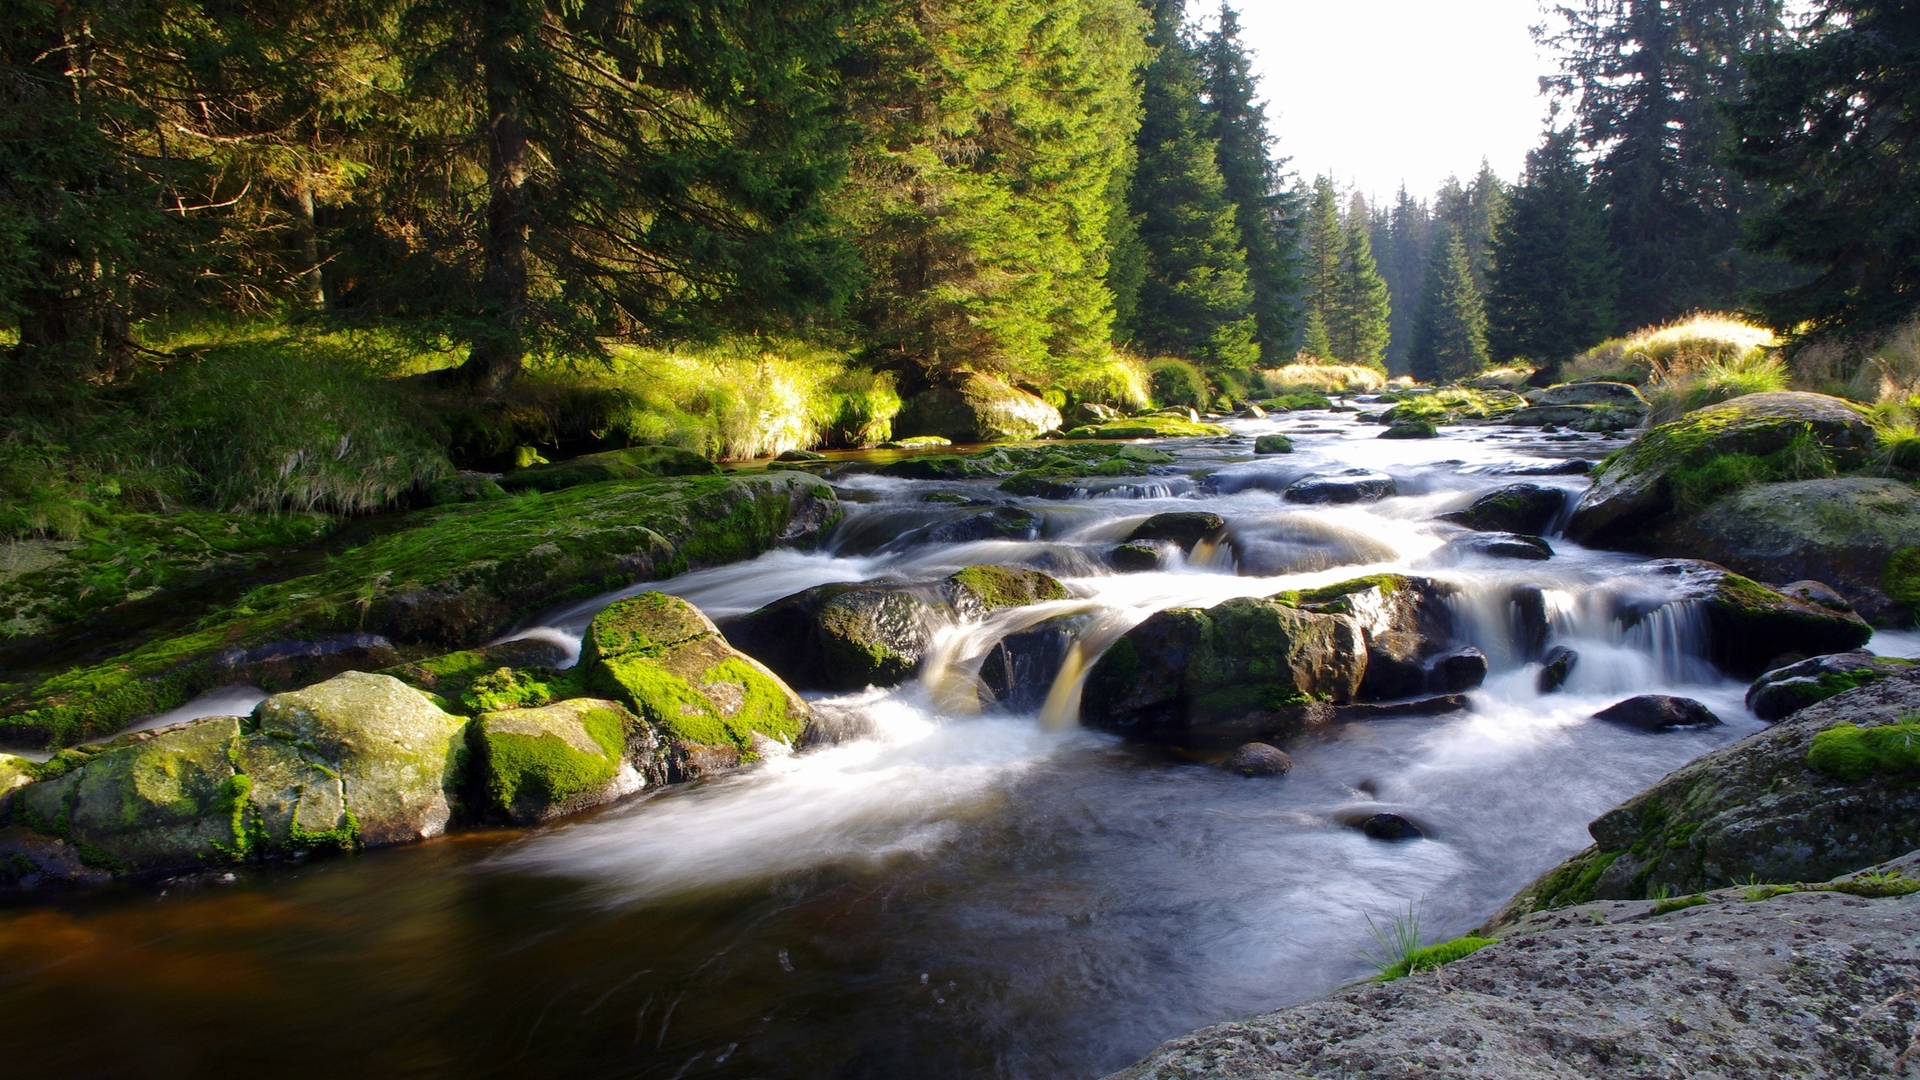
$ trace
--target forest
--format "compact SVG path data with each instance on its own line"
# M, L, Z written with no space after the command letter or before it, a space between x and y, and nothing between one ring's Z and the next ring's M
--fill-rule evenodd
M444 476L607 446L666 443L729 460L799 448L872 446L928 425L910 406L928 388L964 383L1071 407L1232 409L1281 385L1261 373L1300 364L1366 368L1443 384L1518 365L1552 379L1596 345L1701 312L1736 312L1778 335L1801 383L1880 394L1859 372L1886 359L1915 308L1915 24L1900 6L1846 0L1793 27L1776 0L1649 5L1586 0L1547 11L1549 122L1519 177L1493 171L1389 200L1292 173L1232 9L1188 11L1180 0L780 0L484 0L325 0L318 2L19 0L5 4L0 123L1 533L72 537L119 510L311 510L351 514L408 504Z

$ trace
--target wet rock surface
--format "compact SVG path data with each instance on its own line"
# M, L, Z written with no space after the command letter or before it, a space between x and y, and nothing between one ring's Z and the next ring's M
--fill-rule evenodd
M1562 489L1540 484L1523 483L1506 486L1478 497L1466 508L1441 515L1441 519L1478 531L1538 536L1546 532L1563 510L1568 497Z
M1304 478L1289 485L1283 495L1290 502L1312 504L1340 504L1375 501L1395 493L1396 483L1392 477L1385 474L1363 469L1350 469L1337 474Z
M1033 439L1060 427L1063 420L1059 411L1036 396L1010 386L994 376L978 373L962 373L949 385L933 387L909 399L893 422L896 433L910 436L935 435L959 442Z
M1293 768L1292 758L1278 748L1266 743L1253 742L1244 744L1234 750L1220 765L1226 771L1250 778L1284 775Z
M1455 538L1444 545L1440 554L1443 559L1456 560L1468 558L1508 559L1526 561L1545 561L1552 558L1554 553L1550 544L1540 537L1506 532L1488 532Z
M1857 615L1775 592L1722 566L1696 560L1663 560L1643 565L1644 574L1673 581L1680 603L1695 606L1705 619L1709 636L1709 657L1723 670L1739 678L1754 678L1777 665L1781 657L1801 657L1851 651L1867 643L1873 629Z
M1595 714L1593 718L1646 731L1661 731L1674 728L1715 726L1721 723L1720 719L1702 703L1691 699L1667 695L1641 695L1622 701Z
M1183 512L1158 513L1134 528L1125 539L1129 543L1159 541L1172 542L1187 552L1202 540L1217 541L1223 536L1227 526L1227 519L1209 512Z
M1754 682L1745 695L1745 704L1762 720L1778 721L1808 706L1887 676L1911 669L1913 662L1879 657L1863 651L1815 657L1764 673Z

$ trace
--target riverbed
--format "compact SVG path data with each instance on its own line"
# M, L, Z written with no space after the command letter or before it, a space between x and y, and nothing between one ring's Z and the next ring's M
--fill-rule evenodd
M889 577L928 582L980 562L1033 566L1059 577L1074 597L945 628L919 678L893 689L814 697L818 708L861 718L871 736L634 798L536 831L464 831L413 847L122 888L106 895L0 910L0 1022L9 1076L107 1076L1026 1077L1100 1077L1189 1028L1306 999L1368 974L1369 929L1412 914L1430 941L1465 932L1531 879L1587 843L1585 823L1675 767L1763 727L1740 703L1744 687L1706 664L1700 630L1633 556L1584 550L1553 536L1554 559L1522 563L1461 553L1437 515L1519 479L1580 493L1587 481L1556 466L1602 457L1622 441L1491 425L1449 427L1435 440L1386 440L1348 413L1309 412L1229 422L1234 438L1161 443L1178 461L1155 476L1098 480L1074 500L1015 499L982 482L912 482L830 467L848 514L817 552L784 551L647 586L682 595L721 622L813 584ZM1154 611L1327 583L1386 569L1425 574L1455 584L1457 624L1492 663L1467 712L1349 723L1287 744L1296 766L1282 778L1241 778L1199 756L1130 744L1076 724L1076 677L1106 644ZM1078 662L1010 710L983 700L974 675L997 638L1063 615L1076 615ZM1154 572L1114 574L1103 556L1151 513L1205 508L1230 521L1228 541ZM1564 691L1541 696L1507 600L1518 585L1545 589L1553 641L1581 654ZM1652 735L1590 718L1620 698L1658 691L1702 700L1724 724ZM932 532L981 508L923 499L934 492L1021 506L1039 517L1031 538L940 543ZM1295 479L1353 468L1391 475L1399 494L1366 504L1300 505L1282 496ZM639 587L551 610L512 631L574 646L593 612ZM1372 840L1349 822L1382 811L1419 822L1426 839ZM247 688L232 688L168 719L249 706ZM1254 435L1287 432L1296 453L1254 457ZM1881 637L1882 651L1910 656L1914 641ZM1628 629L1625 609L1655 612Z

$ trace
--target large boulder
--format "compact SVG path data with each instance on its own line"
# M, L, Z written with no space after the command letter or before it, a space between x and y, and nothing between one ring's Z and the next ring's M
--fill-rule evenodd
M1695 700L1676 696L1652 694L1636 696L1617 703L1594 714L1593 718L1650 732L1663 731L1678 728L1697 728L1717 726L1722 722L1707 706Z
M1315 703L1352 701L1364 674L1367 654L1360 621L1351 615L1316 614L1273 599L1237 598L1208 609L1176 608L1156 613L1112 644L1093 666L1083 692L1082 717L1089 724L1142 739L1189 744L1244 741L1248 736L1283 731L1315 713Z
M1835 587L1863 617L1881 626L1903 622L1913 611L1914 592L1889 570L1897 553L1920 547L1920 492L1907 482L1870 477L1844 477L1756 485L1733 492L1699 511L1676 519L1657 533L1657 551L1705 558L1764 581L1783 582L1813 579Z
M652 729L617 702L582 698L542 707L486 713L476 718L471 742L475 751L475 765L491 811L516 824L533 824L606 803L667 779L663 751Z
M1505 486L1477 497L1467 508L1440 515L1440 519L1478 531L1514 533L1537 536L1544 534L1566 506L1569 497L1563 489L1541 484L1521 483Z
M1760 719L1771 722L1780 720L1804 708L1871 682L1913 668L1912 660L1881 658L1863 650L1815 657L1764 673L1752 683L1745 696L1745 704Z
M1738 678L1751 679L1780 664L1780 660L1849 651L1862 647L1874 630L1858 616L1775 591L1717 565L1695 560L1660 560L1642 565L1639 572L1646 577L1670 579L1675 602L1694 605L1705 619L1707 656L1721 669ZM1628 611L1622 614L1631 622L1651 612Z
M1786 448L1796 439L1809 435L1841 462L1856 460L1872 445L1872 431L1859 407L1837 398L1802 392L1779 392L1750 395L1692 412L1676 420L1653 427L1595 472L1593 484L1576 508L1565 533L1582 544L1599 545L1629 539L1674 511L1671 476L1674 471L1704 464L1717 456L1731 454L1764 456Z
M1522 395L1531 405L1550 406L1604 405L1645 412L1650 409L1650 404L1635 386L1626 383L1599 381L1560 384L1545 388L1524 391Z
M856 690L869 686L894 686L911 676L930 647L941 613L938 605L927 597L894 581L834 583L792 594L727 624L727 637L793 686L805 689Z
M1174 544L1186 551L1191 551L1196 544L1204 540L1216 542L1223 537L1227 524L1226 520L1217 514L1197 511L1178 511L1155 514L1134 528L1124 540L1128 543L1163 541Z
M963 372L947 385L936 386L910 398L894 421L895 432L910 435L937 435L959 442L977 442L1033 439L1061 427L1062 415L1050 404L991 375Z
M1356 698L1362 701L1394 700L1429 693L1447 693L1458 686L1439 687L1460 681L1457 671L1436 677L1435 662L1456 645L1453 615L1447 599L1452 588L1431 579L1406 575L1384 574L1349 580L1320 588L1280 593L1276 599L1313 613L1353 617L1359 624L1366 648L1365 673Z
M1025 568L996 565L980 565L966 568L945 579L942 588L955 612L965 618L978 618L998 609L1029 606L1036 603L1067 599L1070 594L1060 582L1045 573Z
M1391 476L1370 470L1354 468L1336 474L1306 477L1288 485L1282 497L1291 502L1311 504L1342 504L1374 501L1396 494L1396 483Z
M1003 636L988 652L978 673L985 696L1006 710L1017 712L1032 712L1041 708L1064 667L1077 636L1088 627L1091 618L1084 613L1056 617L1029 628Z
M1539 910L1605 899L1687 894L1753 881L1779 883L1819 881L1868 867L1920 848L1920 786L1913 757L1847 753L1855 743L1879 746L1865 735L1877 730L1896 736L1880 745L1911 745L1920 735L1910 718L1920 706L1920 670L1909 669L1805 708L1770 728L1694 760L1589 824L1595 844L1535 881L1493 921L1497 925Z
M669 775L674 781L690 779L735 765L763 752L768 741L791 747L800 739L812 715L806 703L760 661L732 647L703 612L681 598L649 591L609 606L594 618L583 639L580 662L589 687L629 707L660 733L667 743Z
M352 820L355 840L368 847L425 839L445 831L461 784L466 718L447 714L418 691L389 676L350 671L318 685L269 697L256 707L250 727L260 736L255 742L261 761L271 758L279 763L289 829L307 817L325 829L302 826L308 832L331 832ZM340 815L333 815L333 790L328 781L338 778Z

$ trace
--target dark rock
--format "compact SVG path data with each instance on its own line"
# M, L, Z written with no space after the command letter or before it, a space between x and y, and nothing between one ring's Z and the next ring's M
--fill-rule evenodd
M854 742L873 737L879 730L877 722L870 711L864 708L833 705L829 703L813 703L813 719L795 745L795 749L803 751Z
M1802 709L1860 686L1915 667L1912 661L1881 658L1863 650L1815 657L1764 673L1751 685L1745 696L1745 703L1759 719L1771 722L1778 721Z
M1293 760L1283 751L1266 743L1249 742L1235 749L1222 763L1221 767L1228 771L1247 777L1259 777L1285 775L1293 768Z
M1644 408L1630 409L1607 405L1542 405L1522 408L1503 417L1503 422L1519 426L1540 426L1544 430L1555 430L1558 425L1577 431L1601 432L1624 431L1641 425L1646 420L1647 412Z
M1118 546L1108 553L1108 560L1114 569L1123 572L1135 572L1157 570L1163 565L1169 552L1174 549L1172 544L1127 543Z
M1023 713L1037 711L1045 701L1064 664L1077 633L1086 626L1087 616L1073 615L1052 619L1031 628L1004 636L988 653L980 669L981 682L990 698L1008 711Z
M0 827L0 892L26 892L92 888L109 884L113 874L101 867L89 865L75 846L59 839L36 832L23 826Z
M1524 476L1585 476L1593 470L1595 463L1581 459L1570 459L1552 464L1511 467L1503 470L1507 475Z
M1674 421L1651 428L1595 474L1594 483L1576 506L1566 534L1581 544L1604 545L1639 533L1674 511L1671 477L1674 470L1703 464L1716 456L1735 453L1762 457L1786 447L1795 440L1811 436L1841 465L1859 460L1873 444L1873 431L1858 407L1841 399L1805 392L1775 392L1749 395L1694 411Z
M1364 676L1358 695L1362 700L1377 701L1409 697L1422 693L1427 685L1426 661L1433 647L1425 636L1415 632L1390 632L1368 635L1368 659Z
M1500 558L1533 561L1546 561L1555 554L1548 542L1537 536L1503 532L1483 532L1457 537L1443 546L1441 557L1457 559L1468 557Z
M856 690L868 686L892 686L910 677L929 647L936 614L932 604L903 586L885 581L869 583L838 583L809 588L728 623L726 636L790 685L807 689Z
M1397 702L1354 704L1335 708L1335 719L1342 721L1364 721L1405 717L1427 717L1445 715L1469 708L1470 700L1465 694L1438 695Z
M1258 735L1317 720L1320 711L1309 707L1316 702L1350 702L1364 673L1364 643L1359 622L1351 616L1319 614L1270 600L1238 598L1209 609L1177 608L1156 613L1115 642L1094 664L1084 689L1082 717L1090 725L1149 740L1192 744Z
M1428 439L1438 437L1440 433L1438 427L1430 421L1401 421L1392 424L1377 437L1385 439Z
M1708 623L1710 659L1731 676L1752 679L1774 666L1773 660L1784 655L1810 656L1846 652L1862 647L1872 635L1872 628L1858 616L1782 595L1715 564L1694 560L1662 560L1642 565L1641 574L1675 577L1680 600L1698 604Z
M1341 504L1374 501L1393 495L1397 485L1391 476L1363 469L1349 469L1337 474L1304 478L1291 484L1283 493L1283 497L1290 502L1313 504Z
M1578 663L1578 653L1564 645L1556 645L1549 649L1543 657L1543 666L1536 680L1537 693L1544 694L1560 691Z
M1484 681L1489 669L1488 659L1479 649L1469 646L1442 656L1433 661L1427 675L1427 690L1437 694L1455 694L1480 686Z
M393 644L384 636L363 632L346 632L272 642L243 649L226 649L212 657L209 665L217 683L256 682L268 686L297 686L319 681L348 670L370 671L393 666L403 659Z
M1174 543L1184 551L1190 551L1201 540L1219 541L1227 525L1226 520L1218 515L1205 512L1167 512L1152 516L1135 528L1126 538L1126 542L1161 541Z
M1664 695L1642 695L1625 700L1594 714L1594 718L1625 725L1648 731L1656 731L1679 727L1707 727L1719 725L1722 721L1704 705L1691 699Z
M1288 436L1281 434L1266 434L1255 437L1254 452L1258 455L1286 454L1294 451L1294 443Z
M1066 424L1074 427L1090 425L1096 426L1122 419L1122 415L1119 410L1109 405L1093 402L1082 402L1074 405L1066 414Z
M1591 405L1606 405L1645 412L1651 406L1634 385L1616 382L1593 381L1562 384L1543 389L1525 391L1523 395L1530 404L1545 406Z
M1477 497L1467 508L1440 515L1440 519L1478 531L1521 534L1537 536L1545 533L1565 507L1568 496L1560 488L1535 484L1513 484Z
M1017 506L997 506L990 510L938 525L927 531L927 541L935 543L958 543L997 539L1031 540L1038 538L1040 531L1040 518L1033 512Z
M1544 590L1539 585L1524 584L1514 586L1509 590L1508 611L1510 638L1517 654L1525 660L1540 656L1546 647L1551 628L1546 606Z
M982 565L967 568L952 575L942 583L942 589L956 613L965 618L979 618L995 610L1069 598L1068 590L1053 577L1035 570L1008 566Z
M1365 816L1351 823L1371 839L1391 841L1418 839L1424 838L1427 834L1416 823L1398 814L1382 812Z
M1823 582L1814 580L1801 580L1775 587L1775 591L1794 598L1816 604L1840 612L1849 612L1854 610L1854 606L1839 592Z

